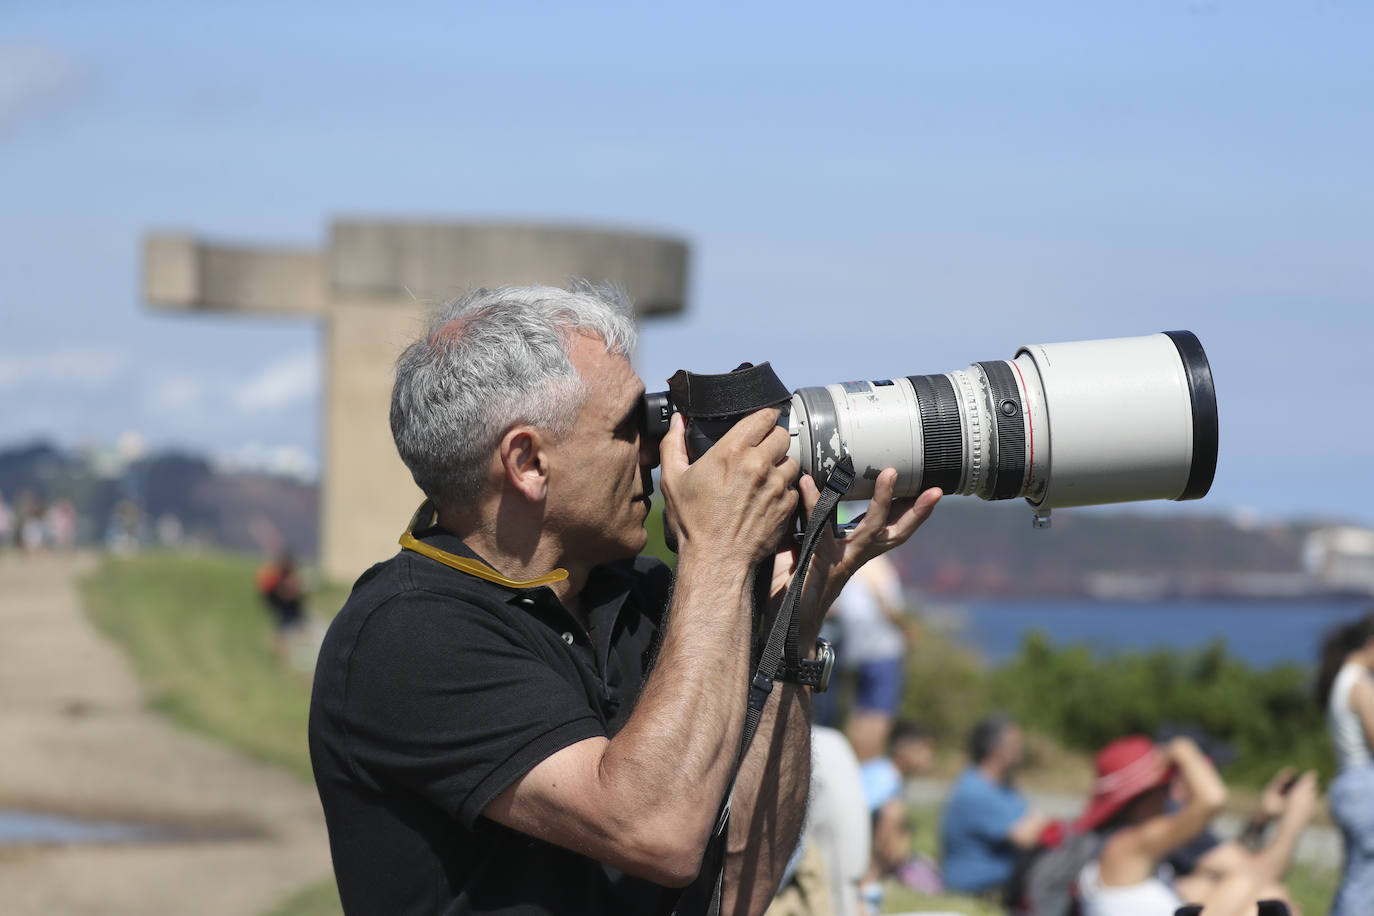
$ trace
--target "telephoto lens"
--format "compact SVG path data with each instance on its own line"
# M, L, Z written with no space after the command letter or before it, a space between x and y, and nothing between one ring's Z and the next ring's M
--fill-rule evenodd
M792 450L804 470L821 480L846 453L852 458L857 475L846 499L869 499L878 473L888 466L898 470L897 496L913 496L930 487L991 500L1025 497L1033 508L1037 525L1047 525L1051 508L1159 499L1198 499L1209 491L1215 471L1218 445L1218 416L1211 369L1198 337L1185 330L1147 336L1024 346L1011 359L980 362L948 373L800 388L793 396L788 420Z

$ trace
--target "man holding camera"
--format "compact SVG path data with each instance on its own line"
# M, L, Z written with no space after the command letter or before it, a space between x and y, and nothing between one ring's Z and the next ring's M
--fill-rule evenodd
M640 435L642 384L627 361L636 333L623 305L602 290L533 287L478 291L439 312L429 332L399 359L390 420L399 452L428 499L402 539L401 553L363 574L321 648L311 709L311 749L343 905L352 913L692 913L704 911L723 857L722 913L760 913L771 897L801 828L808 789L810 699L806 687L777 683L737 777L725 846L711 836L740 748L750 670L754 569L772 559L774 596L786 585L796 558L784 534L799 503L814 507L820 492L787 455L788 437L772 407L746 416L700 459L689 465L679 416L660 445L666 518L678 541L677 571L636 555L646 544L644 525L659 449ZM893 502L894 470L882 473L868 517L843 543L826 536L817 552L802 602L802 645L812 645L829 602L858 565L907 539L931 513L940 491Z

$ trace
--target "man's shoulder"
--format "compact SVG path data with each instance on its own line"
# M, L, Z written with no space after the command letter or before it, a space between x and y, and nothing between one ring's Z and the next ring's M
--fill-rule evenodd
M976 792L989 784L976 767L968 767L960 773L955 782L954 793Z
M994 782L975 767L970 767L961 774L955 785L951 800L968 805L983 805L995 800L1000 800L1013 791Z
M460 625L466 620L486 619L508 602L509 595L472 577L449 570L436 571L429 562L406 551L400 553L370 568L354 584L348 597L331 624L329 638L356 640L364 630L374 630L379 626L398 626L440 616L451 625Z

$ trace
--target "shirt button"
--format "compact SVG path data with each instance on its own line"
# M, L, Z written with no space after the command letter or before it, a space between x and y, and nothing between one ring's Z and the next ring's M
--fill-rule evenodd
M517 600L517 603L526 607L533 607L536 603L534 599L529 597L522 597Z
M574 636L572 632L565 632L561 634L561 637L565 643L571 646L574 642Z

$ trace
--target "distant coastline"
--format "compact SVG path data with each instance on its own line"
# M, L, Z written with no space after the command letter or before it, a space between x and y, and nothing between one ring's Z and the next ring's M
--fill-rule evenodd
M1096 656L1157 650L1198 651L1220 642L1229 654L1258 669L1286 663L1311 668L1323 633L1332 625L1374 609L1374 599L1362 596L1353 598L1291 599L1255 597L1112 601L1088 598L962 599L942 598L913 604L921 620L972 651L989 663L1000 664L1015 655L1031 632L1040 632L1054 647L1085 646ZM1264 615L1261 627L1256 625L1255 614Z

